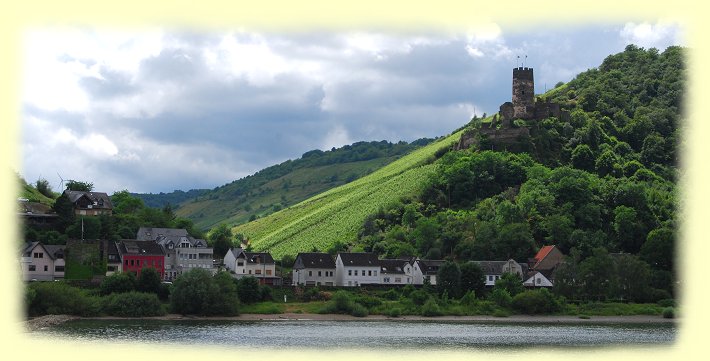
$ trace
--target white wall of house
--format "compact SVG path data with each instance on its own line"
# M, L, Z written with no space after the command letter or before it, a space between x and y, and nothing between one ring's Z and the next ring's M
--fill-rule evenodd
M408 262L403 268L404 274L400 273L392 273L380 272L380 284L390 284L394 285L405 284L413 284L413 270L412 266Z
M65 263L64 259L60 258L53 260L47 251L39 244L30 251L29 257L21 257L22 277L24 281L29 281L33 280L42 281L51 281L64 278L64 273Z
M533 276L527 279L523 284L526 287L552 287L553 285L551 281L539 272L536 272Z
M336 276L335 278L336 269L312 268L306 268L297 270L295 268L292 273L292 285L315 285L335 286Z
M373 266L345 266L342 261L339 254L336 260L336 285L339 286L353 287L368 284L379 284L380 282L379 272L380 268L379 265Z

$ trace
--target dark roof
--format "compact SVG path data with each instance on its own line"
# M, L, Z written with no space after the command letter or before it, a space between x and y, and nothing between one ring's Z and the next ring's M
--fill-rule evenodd
M94 203L94 207L98 208L107 209L113 209L112 203L109 196L105 193L101 192L91 192L77 191L65 190L64 192L72 203L76 203L79 199L83 197L87 197L90 201Z
M364 253L339 253L338 255L341 259L344 266L379 266L379 262L377 254L370 252Z
M477 263L480 267L484 274L503 274L503 268L509 261L471 261Z
M138 240L155 240L162 236L187 236L189 235L186 229L166 228L140 227L137 233L136 238Z
M417 260L420 266L421 270L422 273L426 275L433 275L438 273L439 267L446 261L442 260Z
M143 255L164 255L164 251L160 245L152 241L125 240L121 240L118 247L119 251L123 256L127 254L132 255L138 254Z
M29 242L24 245L22 252L22 255L26 257L31 256L31 252L38 246L41 246L52 260L56 260L58 258L64 258L64 251L66 247L65 245L45 245L40 242Z
M227 252L232 252L235 258L239 258L242 254L247 261L247 263L256 264L259 259L260 263L275 264L275 263L270 253L266 252L246 252L241 248L232 248Z
M386 274L405 274L404 268L407 263L409 263L408 260L394 259L384 259L379 261L380 266L381 270L381 273Z
M315 268L332 269L336 268L335 262L332 256L327 253L299 253L296 258L294 264L294 268L296 268L297 263L300 267L296 269L309 268Z

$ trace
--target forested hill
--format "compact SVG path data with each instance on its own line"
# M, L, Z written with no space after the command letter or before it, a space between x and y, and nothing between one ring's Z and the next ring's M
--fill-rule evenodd
M254 174L211 190L174 191L170 193L150 194L133 194L143 200L147 206L161 208L168 204L174 207L177 215L191 219L197 228L206 230L220 223L235 225L267 215L327 190L350 182L374 171L419 147L428 144L433 139L420 139L410 143L404 142L393 143L386 141L360 142L325 151L313 150L305 153L299 158L266 168Z
M587 71L544 95L571 111L569 121L552 118L516 123L530 128L530 139L520 139L529 151L516 153L481 150L474 146L469 149L449 152L437 161L438 171L431 176L419 196L396 203L365 219L352 248L379 252L384 258L408 255L459 260L503 260L511 258L524 262L544 245L555 245L572 258L557 276L558 293L570 297L596 298L617 297L619 289L631 292L631 283L649 285L658 298L672 293L676 281L675 252L677 205L678 145L685 87L685 62L683 48L670 47L663 52L628 46L624 52L607 57L598 68ZM648 296L649 288L636 288L637 295L622 296L639 300Z

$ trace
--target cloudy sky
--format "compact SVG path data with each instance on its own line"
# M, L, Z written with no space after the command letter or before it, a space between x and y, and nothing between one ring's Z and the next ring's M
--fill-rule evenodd
M553 87L559 81L567 82L577 73L599 65L606 56L623 50L630 43L662 50L671 45L684 45L680 24L660 22L628 23L510 30L494 24L476 32L378 32L374 31L310 32L259 32L246 29L218 32L157 28L133 32L91 28L49 28L29 30L24 39L20 146L23 167L17 171L30 183L44 177L59 191L60 178L93 182L97 191L168 192L176 189L213 188L315 149L328 149L363 140L411 141L420 138L444 135L466 123L474 114L495 113L501 103L510 100L511 68L527 55L526 66L534 67L537 93Z

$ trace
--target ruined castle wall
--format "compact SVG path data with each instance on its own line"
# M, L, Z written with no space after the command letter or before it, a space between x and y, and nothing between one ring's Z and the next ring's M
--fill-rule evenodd
M534 82L533 69L525 67L513 68L512 104L513 104L514 111L513 118L529 119L534 117L535 108L534 95Z

